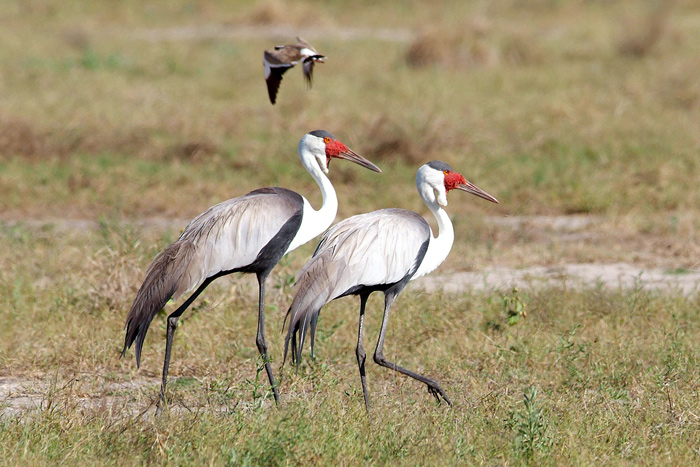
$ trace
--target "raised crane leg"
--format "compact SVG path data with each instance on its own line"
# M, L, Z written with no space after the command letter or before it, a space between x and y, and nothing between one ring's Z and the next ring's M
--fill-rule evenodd
M165 395L167 380L172 348L174 333L178 325L178 319L199 295L218 275L206 279L200 286L184 303L168 316L167 321L166 347L163 367L161 389L159 399L156 408L156 415L161 415L164 405L167 405Z
M359 323L358 340L356 350L357 359L361 380L366 409L369 410L370 406L366 379L365 368L366 354L363 347L363 340L365 307L369 294L360 294L360 314Z
M259 284L259 300L258 323L256 341L257 347L262 358L273 393L276 404L279 404L279 394L268 356L267 344L265 338L265 324L264 319L265 297L265 283L269 271L256 274Z
M378 364L385 367L399 372L415 379L427 385L428 390L436 399L439 403L441 396L449 405L453 405L450 400L438 382L430 378L420 375L395 364L395 363L387 361L383 354L383 348L386 331L390 313L390 308L401 289L397 290L390 289L385 292L385 308L379 337L374 355L374 361Z

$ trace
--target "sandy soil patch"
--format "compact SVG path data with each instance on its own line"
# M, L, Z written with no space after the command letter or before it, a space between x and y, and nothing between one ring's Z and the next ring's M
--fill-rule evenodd
M600 230L602 220L594 216L577 215L571 216L516 216L483 218L484 224L498 230L503 237L496 248L505 251L517 248L511 245L514 237L526 237L525 245L529 248L549 249L556 245L571 245L562 251L574 250L576 245L584 249L601 249L594 256L598 261L587 262L573 261L574 256L558 258L563 264L526 262L524 267L512 267L500 264L498 254L490 260L490 266L473 271L464 271L449 273L437 271L429 276L417 279L412 285L427 291L442 290L453 293L469 290L493 290L514 287L527 287L561 285L581 287L614 287L680 291L685 294L697 293L700 288L700 270L686 256L678 259L659 246L663 241L657 239L652 242L644 238L629 238L623 235L614 236L615 229ZM10 227L19 225L32 229L48 229L56 233L67 233L73 231L94 231L100 228L100 222L84 219L57 219L8 219L1 222ZM149 218L125 221L124 225L131 225L142 234L150 235L168 230L179 231L187 225L189 219ZM616 255L606 263L603 252L616 250ZM625 260L637 257L639 262Z
M498 268L491 268L480 271L432 275L416 279L415 285L427 291L443 290L447 292L456 293L468 290L497 290L514 287L522 288L548 286L607 287L630 289L643 289L679 291L686 295L697 293L700 289L700 270L669 270L658 268L642 268L623 263L613 264L571 264L558 267L537 266L519 269L502 267Z
M144 398L142 393L146 391L155 395L160 383L158 379L149 379L141 378L116 382L104 382L92 375L85 375L84 377L59 380L36 379L21 377L0 377L0 416L17 416L34 411L41 411L70 406L71 409L96 409L112 411L126 411L132 415L139 411L154 409Z

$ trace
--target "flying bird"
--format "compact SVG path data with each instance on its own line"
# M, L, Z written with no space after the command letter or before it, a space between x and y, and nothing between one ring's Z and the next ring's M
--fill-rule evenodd
M315 130L305 135L299 142L298 151L302 164L317 183L321 191L323 201L320 210L314 210L306 198L290 190L278 187L257 189L243 196L225 201L210 208L190 222L176 241L164 249L152 262L126 318L126 333L122 355L135 343L136 362L139 367L142 348L151 321L170 299L176 299L194 290L187 300L168 316L165 354L158 413L165 402L165 392L174 333L181 315L210 283L219 277L236 272L255 273L259 284L258 322L256 344L262 357L275 400L280 400L270 364L264 329L265 281L272 269L283 256L323 232L333 221L337 213L338 201L334 188L327 176L330 162L333 158L349 160L376 172L381 172L377 166L353 151L325 130Z
M392 303L409 281L433 271L446 259L454 240L454 231L448 215L443 207L447 205L447 193L454 189L464 191L498 204L497 199L469 182L444 162L432 161L419 168L416 179L418 193L435 217L439 228L438 236L434 236L428 222L415 212L403 209L384 209L351 217L335 225L324 234L312 258L298 274L297 291L284 321L290 319L285 344L285 361L290 343L292 362L299 366L306 333L310 334L312 357L316 325L321 308L332 300L350 295L360 295L359 327L356 353L366 408L369 409L369 397L365 373L365 352L363 346L364 319L366 302L371 292L382 291L385 298L384 313L379 337L374 355L374 361L381 366L392 369L426 384L429 391L439 402L441 397L450 405L450 400L438 382L387 361L382 351Z
M284 73L301 61L303 65L303 71L304 77L309 87L312 87L314 63L319 62L323 63L325 56L318 53L310 44L300 37L297 37L298 44L294 44L279 46L275 46L273 50L265 50L263 58L264 74L271 103L274 105L276 101L276 96Z

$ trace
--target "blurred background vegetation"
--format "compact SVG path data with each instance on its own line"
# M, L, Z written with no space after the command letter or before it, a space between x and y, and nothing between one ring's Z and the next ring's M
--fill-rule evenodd
M4 216L135 217L149 216L190 217L212 203L260 185L282 184L313 195L316 189L296 160L296 144L301 135L314 128L326 129L387 169L380 180L339 164L334 179L339 190L354 201L341 203L341 216L389 204L421 209L411 182L417 166L430 159L441 158L499 197L503 205L497 208L467 199L470 210L498 214L560 214L583 213L636 217L635 225L649 229L665 228L644 226L641 219L657 213L697 226L700 80L698 9L694 2L581 1L419 2L211 2L203 1L142 2L6 1L1 6L0 154L2 165L0 208ZM277 106L266 101L261 62L262 50L276 44L293 42L298 33L330 58L317 68L316 86L308 93L296 69L286 75Z
M0 301L0 375L41 379L47 384L38 418L0 424L2 458L21 462L89 462L96 453L119 464L125 451L135 453L131 462L265 464L334 462L338 452L350 452L348 463L420 460L423 464L548 460L553 464L621 460L692 463L697 443L697 299L646 292L559 289L529 290L528 318L508 327L502 306L509 296L487 291L454 296L407 291L399 302L408 311L390 324L398 361L437 377L458 406L450 413L437 409L417 385L368 367L378 422L365 420L353 360L357 303L349 299L330 305L319 326L320 362L304 368L300 377L283 372L288 408L279 412L237 410L263 399L253 374L255 365L254 314L243 313L255 300L255 287L244 280L220 280L177 333L172 370L175 398L187 407L233 405L229 417L187 413L168 425L124 418L134 407L145 408L157 389L165 319L156 318L144 350L144 367L138 373L130 359L118 360L123 319L148 263L193 217L211 205L268 184L297 190L318 207L320 192L297 160L297 142L310 129L325 129L385 170L380 176L344 162L333 163L330 176L340 196L339 218L383 207L401 207L427 213L414 189L415 170L424 162L440 158L501 201L499 206L455 193L447 209L455 223L456 243L441 272L487 267L621 261L682 271L697 267L700 250L700 6L693 0L311 1L144 1L6 0L0 3ZM261 66L263 49L293 41L300 34L329 59L316 67L314 87L308 91L298 68L286 73L275 107L268 100ZM269 301L272 354L281 356L281 338L276 333L291 296L291 278L314 248L309 244L277 266ZM106 407L79 409L75 400L82 393L126 399L123 414ZM565 223L586 221L571 236L528 226L540 216L561 217ZM142 390L115 391L113 384L141 380ZM379 313L368 316L368 336L377 335Z

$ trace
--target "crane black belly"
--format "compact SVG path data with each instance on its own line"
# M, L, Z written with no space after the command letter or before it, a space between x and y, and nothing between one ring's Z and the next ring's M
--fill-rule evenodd
M414 274L410 274L396 282L385 284L380 284L368 286L366 285L359 285L352 287L336 298L341 298L350 295L368 295L374 292L379 291L386 293L387 290L394 289L397 295L405 286Z

